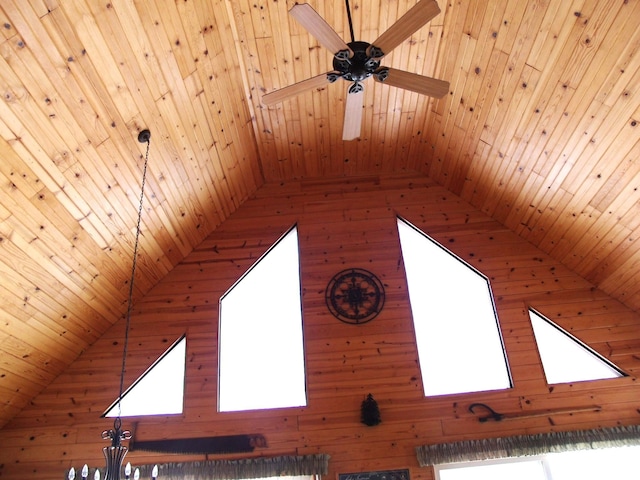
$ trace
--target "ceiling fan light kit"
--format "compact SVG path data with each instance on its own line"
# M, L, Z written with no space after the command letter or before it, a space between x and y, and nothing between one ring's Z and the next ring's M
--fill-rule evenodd
M354 140L360 136L364 98L364 86L362 82L371 77L378 82L436 98L442 98L449 91L449 82L380 65L382 58L441 12L436 0L420 0L395 23L372 43L355 41L348 0L345 0L352 39L350 43L345 43L330 25L308 4L295 4L289 12L319 43L333 53L333 70L321 75L313 77L266 94L262 98L263 103L268 106L284 101L292 97L323 86L327 83L334 83L340 78L351 83L347 90L347 96L343 128L343 140Z

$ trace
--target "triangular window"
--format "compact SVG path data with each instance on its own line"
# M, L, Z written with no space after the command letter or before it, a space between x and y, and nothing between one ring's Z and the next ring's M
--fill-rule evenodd
M298 243L297 230L295 226L263 255L220 299L219 342L219 412L302 406L306 405L305 375Z
M619 368L572 335L536 311L529 309L529 313L533 328L547 383L552 384L614 378L626 376Z
M407 280L425 396L505 389L512 386L501 335L488 279L478 271L415 227L398 217L398 229Z
M108 408L104 415L105 417L159 415L181 414L183 410L184 383L185 379L186 336L182 336L168 349L124 392L119 406L117 400Z

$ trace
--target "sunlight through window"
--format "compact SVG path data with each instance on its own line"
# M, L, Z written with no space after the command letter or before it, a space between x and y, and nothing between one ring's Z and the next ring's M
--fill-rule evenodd
M116 400L103 416L110 417L115 417L119 415L123 417L132 416L180 414L183 410L183 405L185 374L186 337L184 336L177 341L142 375L124 393L120 404L121 414Z
M297 229L293 228L266 253L220 300L219 345L219 411L233 411L301 406L306 405L306 398L298 244Z
M529 313L533 328L535 337L547 382L551 384L614 378L625 376L622 372L610 362L569 333L534 310L530 309Z
M418 349L425 396L481 391L511 388L511 382L488 279L476 270L413 226L399 218L398 226Z
M435 466L436 480L577 480L600 480L604 479L627 480L637 480L640 469L640 446L622 446L622 447L602 449L592 449L554 453L532 457L519 457L496 460L491 460Z
M522 460L514 462L507 461L503 461L496 463L487 462L483 464L475 464L471 466L462 465L448 469L439 470L439 480L512 480L516 479L521 480L545 480L543 465L541 459L533 459L531 460Z

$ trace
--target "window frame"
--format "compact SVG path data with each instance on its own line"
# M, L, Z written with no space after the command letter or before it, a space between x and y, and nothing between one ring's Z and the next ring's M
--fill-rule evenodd
M184 412L186 386L186 373L187 335L185 332L151 364L118 398L107 407L100 418L130 417L161 416L182 415ZM160 413L139 413L135 414L119 413L109 414L118 406L118 402L122 405L127 395L132 391L137 388L142 381L154 370L156 366L164 360L184 340L185 356L182 377L182 404L180 412Z
M598 352L586 343L559 325L535 308L528 306L527 309L534 337L534 341L544 376L544 378L548 385L558 385L570 383L609 380L630 376L625 371L603 355ZM550 382L542 351L540 347L539 339L535 332L532 315L538 318L540 321L545 323L559 334L563 336L597 360L601 362L613 371L618 373L618 376L604 377L598 377L558 381Z
M445 395L450 395L471 394L490 391L508 390L513 388L514 383L508 358L492 288L488 276L484 274L453 252L440 243L406 219L399 215L396 215L396 222L399 240L401 256L402 256L407 284L409 301L413 323L416 345L418 349L418 361L422 379L423 395L428 398ZM427 393L424 375L424 366L423 361L420 357L420 351L418 333L416 330L416 320L414 307L411 301L411 289L409 276L407 273L407 268L405 255L402 245L400 226L401 222L416 233L423 237L433 245L475 274L485 282L489 301L495 327L495 331L501 352L501 359L504 365L504 371L506 383L504 387L493 388L493 387L444 393Z
M451 470L470 467L479 467L487 465L491 465L515 463L529 463L540 462L542 466L543 476L538 480L556 480L554 476L553 456L565 455L570 456L581 452L589 456L602 451L621 451L625 449L630 450L626 455L632 464L640 451L640 445L636 444L634 445L628 445L614 446L602 448L584 449L575 449L558 452L550 452L536 455L509 457L481 460L476 460L465 462L432 465L434 468L434 480L442 480L441 471ZM477 472L469 472L469 480L483 480L484 476L480 476ZM600 462L603 458L597 458L591 464ZM567 480L565 477L557 480ZM557 468L561 465L556 464ZM557 469L555 474L559 473Z
M228 413L252 411L262 411L286 408L299 408L308 406L308 384L306 362L306 345L304 331L304 315L303 304L299 238L297 224L294 224L289 228L261 255L251 265L220 297L218 304L218 311L217 358L218 362L217 395L217 412L222 413ZM266 406L247 408L225 407L221 405L223 365L222 357L224 349L222 345L223 327L223 301L250 275L257 269L259 264L263 262L293 231L296 235L297 277L299 305L300 325L299 331L301 352L302 384L303 392L297 392L303 396L303 403L286 405L276 406Z

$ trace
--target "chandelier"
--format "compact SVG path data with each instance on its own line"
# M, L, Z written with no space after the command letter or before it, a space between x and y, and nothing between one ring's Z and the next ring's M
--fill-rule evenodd
M147 144L142 179L135 239L132 267L129 288L124 343L121 368L119 394L117 401L118 414L114 421L113 428L102 431L102 438L111 442L110 446L102 448L106 464L104 480L120 480L123 460L129 448L121 443L131 438L131 432L122 429L121 412L121 403L123 392L130 322L133 300L133 290L141 225L142 210L150 143L150 131L145 129L138 134L138 142ZM127 463L124 469L124 478L127 480L131 478L132 469L131 464ZM86 480L89 475L89 468L86 463L80 471L81 479ZM75 467L71 467L68 473L68 480L76 480L76 475ZM150 477L155 480L158 476L158 466L154 465ZM101 480L101 475L100 469L96 468L92 480ZM140 471L137 467L133 473L133 479L138 480L140 476Z

